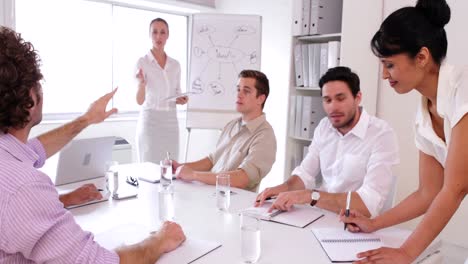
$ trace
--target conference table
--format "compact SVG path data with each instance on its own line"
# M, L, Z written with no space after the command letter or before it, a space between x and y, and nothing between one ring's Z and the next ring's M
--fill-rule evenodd
M240 220L239 211L252 206L256 197L255 193L232 187L231 204L228 212L218 210L216 206L215 186L206 185L201 183L191 183L175 180L173 184L174 192L174 209L175 221L181 225L187 237L220 242L222 246L199 259L194 263L242 263L241 254ZM141 181L138 188L138 197L122 200L111 200L69 210L83 229L98 234L123 225L134 224L148 227L156 230L162 224L159 218L158 198L159 184L155 184ZM336 214L323 210L324 216L304 228L299 228L268 221L261 221L261 256L258 263L331 263L327 256L311 231L312 227L344 227ZM424 261L424 263L443 263L443 256L439 253L432 256ZM136 188L129 185L127 187L122 180L125 176L125 172L119 175L122 187L127 188ZM136 165L121 165L125 170L127 174L131 172L131 167Z

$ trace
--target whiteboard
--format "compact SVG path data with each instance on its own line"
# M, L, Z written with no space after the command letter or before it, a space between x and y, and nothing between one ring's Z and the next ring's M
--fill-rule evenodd
M189 57L190 61L189 67L188 90L191 94L187 108L187 128L223 128L227 122L239 115L235 110L235 104L237 93L237 81L239 72L245 69L260 70L261 48L261 16L253 15L207 14L194 14L192 18L191 36Z

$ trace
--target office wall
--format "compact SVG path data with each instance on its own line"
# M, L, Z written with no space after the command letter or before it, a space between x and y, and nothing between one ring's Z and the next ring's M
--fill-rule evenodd
M291 32L292 10L292 4L290 0L258 0L254 1L248 0L216 0L216 6L218 11L223 13L240 14L252 14L262 16L262 45L261 70L268 76L270 83L270 94L267 100L264 111L268 120L274 129L277 141L277 150L276 161L271 171L268 175L261 183L260 190L265 187L278 184L283 181L285 156L287 108L290 71L292 37Z
M396 201L400 201L417 189L418 183L418 152L414 144L414 140L413 125L417 106L420 96L416 91L406 95L400 95L396 94L386 81L381 80L379 88L379 93L377 107L377 115L386 120L393 126L397 134L399 142L400 150L401 163L396 169L396 173L399 177L397 187ZM452 19L446 28L449 42L447 61L453 64L462 65L466 64L468 40L468 35L459 33L465 32L466 20L465 10L468 10L468 1L448 0L452 13ZM465 232L460 232L460 230L465 230L465 224L468 219L468 203L465 199L458 211L443 232L442 237L453 243L468 247L468 239ZM395 10L403 6L414 5L415 1L407 0L384 0L384 11L385 17ZM414 228L420 219L418 219L403 225L403 226Z

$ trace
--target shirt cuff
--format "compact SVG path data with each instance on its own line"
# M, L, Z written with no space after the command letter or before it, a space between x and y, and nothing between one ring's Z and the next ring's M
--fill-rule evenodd
M255 186L259 184L262 178L259 170L254 164L250 163L243 163L237 168L244 170L247 175L249 179L248 189L252 189Z
M297 175L302 181L304 184L306 189L313 190L311 189L316 189L315 177L313 177L304 171L304 170L300 165L296 167L291 174L293 175Z
M371 219L379 215L384 203L384 197L379 193L371 189L367 188L362 188L356 191L359 195L366 206L371 215Z

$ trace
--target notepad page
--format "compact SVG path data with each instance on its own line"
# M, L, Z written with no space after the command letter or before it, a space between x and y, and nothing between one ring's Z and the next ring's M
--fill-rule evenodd
M295 205L288 211L281 212L277 214L278 210L274 210L270 213L268 213L268 210L271 206L272 202L267 202L260 207L251 207L241 211L241 213L248 214L261 219L275 222L293 226L302 228L322 217L324 214L319 209L308 206L300 205Z
M358 253L369 250L378 248L383 246L382 240L376 234L356 233L352 233L339 228L313 228L312 231L326 253L332 262L349 262L358 260L357 255Z
M96 235L94 240L106 249L113 250L119 247L137 243L147 238L152 230L146 227L136 224L125 224ZM162 263L163 264L182 263L180 264L190 263L200 258L221 246L220 242L210 241L187 237L186 241L176 249L161 256L161 257L157 262L158 264Z
M294 205L289 211L279 214L269 220L272 221L289 225L302 228L324 216L324 215L320 209L315 208L308 205Z

